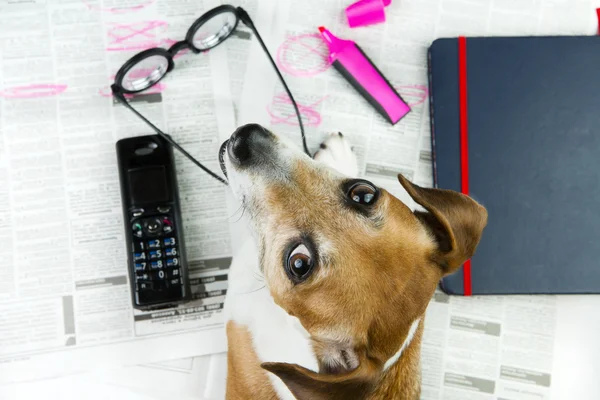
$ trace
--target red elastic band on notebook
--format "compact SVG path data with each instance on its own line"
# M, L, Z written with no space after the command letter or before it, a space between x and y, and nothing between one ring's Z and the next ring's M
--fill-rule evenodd
M600 35L600 8L597 8L596 10L597 14L598 24L598 29L597 34Z
M469 193L469 174L468 151L468 116L467 109L468 105L467 98L467 61L466 38L461 35L458 39L459 99L460 138L460 157L461 179L461 192L467 196ZM465 296L471 296L472 292L471 271L471 263L468 259L463 266L463 283Z

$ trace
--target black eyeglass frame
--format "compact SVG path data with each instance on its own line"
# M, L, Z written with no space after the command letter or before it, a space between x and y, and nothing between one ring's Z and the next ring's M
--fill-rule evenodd
M297 116L301 133L304 152L311 157L306 142L304 128L298 106L283 77L254 24L247 12L242 8L229 5L222 5L214 8L201 15L188 29L185 39L174 44L169 49L159 48L150 48L137 54L124 63L115 76L115 82L110 86L114 97L145 122L156 132L160 135L195 164L217 180L227 185L227 181L222 178L204 166L180 146L167 134L163 132L131 106L125 97L126 93L132 95L147 90L162 80L175 66L173 58L179 51L190 50L196 55L214 48L226 41L237 28L240 20L253 31L263 50L267 55L291 101ZM128 72L142 61L154 55L163 57L168 61L167 69L161 77L148 86L138 90L128 90L123 87L122 82ZM226 13L231 12L236 18L235 23L228 33L213 45L203 49L197 48L193 43L193 37L200 27L217 15Z

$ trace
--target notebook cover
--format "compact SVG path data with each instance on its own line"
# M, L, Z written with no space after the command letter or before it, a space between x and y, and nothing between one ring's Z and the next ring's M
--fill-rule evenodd
M510 37L466 38L466 51L468 128L469 194L488 209L489 221L475 254L471 260L471 294L600 294L600 122L600 38L592 36L569 37ZM461 191L459 123L458 39L437 39L429 48L430 109L435 187ZM463 268L441 281L442 290L452 294L464 294Z

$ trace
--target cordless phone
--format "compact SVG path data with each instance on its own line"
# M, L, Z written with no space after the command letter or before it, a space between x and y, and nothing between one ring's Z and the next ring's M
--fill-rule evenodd
M133 305L136 309L149 310L170 307L188 301L190 297L190 292L178 192L174 157L171 145L158 134L120 139L116 144L124 221L128 255L128 265Z

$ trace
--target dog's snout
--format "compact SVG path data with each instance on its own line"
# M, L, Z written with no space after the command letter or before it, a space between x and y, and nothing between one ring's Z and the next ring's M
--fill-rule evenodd
M259 124L248 124L240 127L233 133L229 141L228 150L230 159L240 165L251 163L256 157L257 150L264 145L270 136L269 132Z

